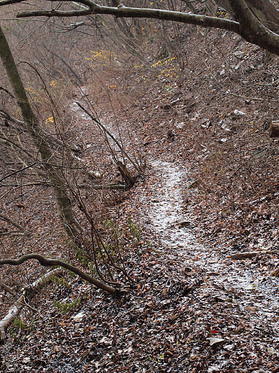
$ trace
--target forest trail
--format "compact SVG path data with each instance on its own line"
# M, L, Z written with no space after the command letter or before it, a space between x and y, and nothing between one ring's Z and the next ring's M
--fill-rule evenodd
M228 252L227 248L216 245L206 245L198 241L197 234L199 228L195 220L194 212L187 209L184 198L189 186L195 188L193 181L189 179L188 166L179 160L174 162L167 160L165 156L153 151L146 159L148 165L145 177L146 183L135 185L134 191L129 202L130 206L138 206L133 215L133 220L140 223L140 228L159 244L155 248L162 254L161 263L167 267L172 262L174 267L165 269L175 278L177 273L185 273L185 279L198 283L202 280L202 285L198 292L203 304L203 312L211 313L212 299L217 298L223 303L232 302L234 308L249 319L249 328L257 330L259 322L263 329L273 329L273 338L279 338L279 328L277 319L279 306L278 293L278 281L276 277L267 276L258 270L260 258L237 260L232 260L231 255L237 252ZM117 128L108 118L104 117L103 124L117 139L122 130L124 135L121 140L128 147L130 138L126 136L126 129ZM86 127L91 119L73 102L70 107L78 116ZM114 150L115 154L122 155L112 141L110 145ZM233 312L233 308L229 313Z
M204 32L194 27L181 30L173 40L176 48L166 60L161 58L162 37L148 35L138 44L153 65L149 67L141 65L112 41L100 42L77 31L83 41L75 52L72 46L75 39L69 37L72 58L66 59L85 79L80 87L59 79L57 89L50 85L65 115L66 133L78 165L92 171L85 186L82 174L81 191L89 208L97 204L96 216L102 233L103 209L121 232L121 252L126 269L137 284L133 287L117 273L123 288L122 296L116 299L70 275L48 286L31 300L30 305L39 312L34 314L28 307L10 330L8 341L1 349L0 371L89 372L156 372L195 373L236 372L273 373L279 371L279 352L278 305L279 277L269 276L278 266L278 219L279 191L278 140L269 138L268 129L270 121L278 117L279 60L273 58L266 64L264 52L227 32L212 30ZM2 252L7 256L36 251L64 259L74 256L72 248L65 239L54 210L54 201L50 188L39 185L13 191L6 204L15 218L35 233L31 236L8 239ZM126 191L103 190L98 196L90 186L92 182L119 183L123 181L117 167L116 160L122 160L137 179L136 185ZM15 268L8 269L3 280L16 292L46 270L37 263L28 267L18 267L19 276L14 274ZM110 138L104 140L104 131L81 108L78 103L95 115L118 140L133 159L147 161L146 173L138 177L138 171ZM232 255L249 251L260 252L250 259L233 260ZM13 295L3 291L0 295L6 309L14 302ZM33 47L40 51L41 40L36 32ZM26 60L30 57L30 41L27 37ZM173 38L177 32L173 30L169 33Z
M193 215L185 211L183 194L187 187L187 168L180 164L163 161L158 159L153 161L149 186L140 195L141 215L143 224L147 224L149 231L154 232L160 243L162 250L167 250L170 257L178 268L185 268L190 271L202 270L208 292L216 291L216 287L227 295L231 294L241 310L250 313L250 321L256 328L258 323L262 323L271 326L279 338L279 328L276 316L278 312L278 283L277 278L270 276L264 276L257 270L256 259L232 260L229 255L224 254L221 247L214 247L205 246L197 241L194 231Z

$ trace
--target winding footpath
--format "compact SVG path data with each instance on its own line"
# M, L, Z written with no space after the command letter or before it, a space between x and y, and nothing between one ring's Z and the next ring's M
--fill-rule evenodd
M229 293L237 294L237 300L242 311L250 312L250 321L256 325L260 323L265 323L271 327L279 338L278 316L279 312L279 282L277 277L263 277L249 259L242 261L234 261L222 254L222 247L212 248L198 243L193 232L191 218L183 210L183 180L185 189L186 170L180 164L157 160L152 162L152 181L140 196L142 223L148 226L149 230L154 232L158 238L163 249L168 249L170 256L182 267L198 268L202 270L208 282L208 287L215 287Z

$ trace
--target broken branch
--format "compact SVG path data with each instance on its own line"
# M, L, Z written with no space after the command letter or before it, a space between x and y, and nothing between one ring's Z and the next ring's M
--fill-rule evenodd
M36 311L32 307L27 304L25 298L26 294L30 289L35 290L39 288L43 284L49 281L52 277L56 275L56 276L61 274L61 269L55 269L46 274L35 281L30 285L22 289L22 293L15 303L11 306L7 314L0 322L0 343L4 342L6 335L6 330L20 312L23 307L25 306L29 307L32 311ZM14 291L4 284L2 282L0 285L7 291L8 291L15 295Z

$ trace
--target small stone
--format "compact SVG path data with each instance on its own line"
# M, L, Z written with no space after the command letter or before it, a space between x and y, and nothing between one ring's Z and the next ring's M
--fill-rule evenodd
M217 338L213 337L211 338L209 338L210 346L213 347L217 347L217 346L222 344L226 341L225 340L221 338Z
M235 115L239 116L243 116L246 114L244 112L236 109L235 108L234 113Z
M85 313L84 312L79 312L76 316L75 315L73 319L75 322L79 322L85 315Z

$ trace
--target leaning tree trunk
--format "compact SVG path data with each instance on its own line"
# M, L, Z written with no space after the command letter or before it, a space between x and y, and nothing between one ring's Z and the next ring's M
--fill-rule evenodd
M31 107L20 76L11 51L9 45L1 27L0 28L0 56L10 83L13 89L14 94L28 132L32 138L34 143L40 154L43 166L52 184L55 194L59 214L66 231L71 238L75 239L78 233L77 224L75 220L70 199L67 195L66 186L60 167L56 163L52 151L45 140L44 135L41 129L38 121Z
M269 0L246 0L247 4L256 17L263 23L266 27L275 32L279 32L279 12L272 2Z
M239 33L245 40L249 42L257 45L274 54L279 55L279 36L276 32L272 32L268 27L264 25L264 19L263 21L258 18L253 11L248 5L249 0L228 0L233 11L240 25L239 27L240 31ZM270 9L275 9L274 13L278 22L277 9L271 4L269 0L256 0L255 3L262 10L266 16L269 14L265 9L271 7Z
M253 13L263 24L265 26L269 29L277 33L279 29L279 12L273 3L269 0L246 0L246 4ZM234 16L234 12L230 4L230 0L215 0L215 3L225 9Z

